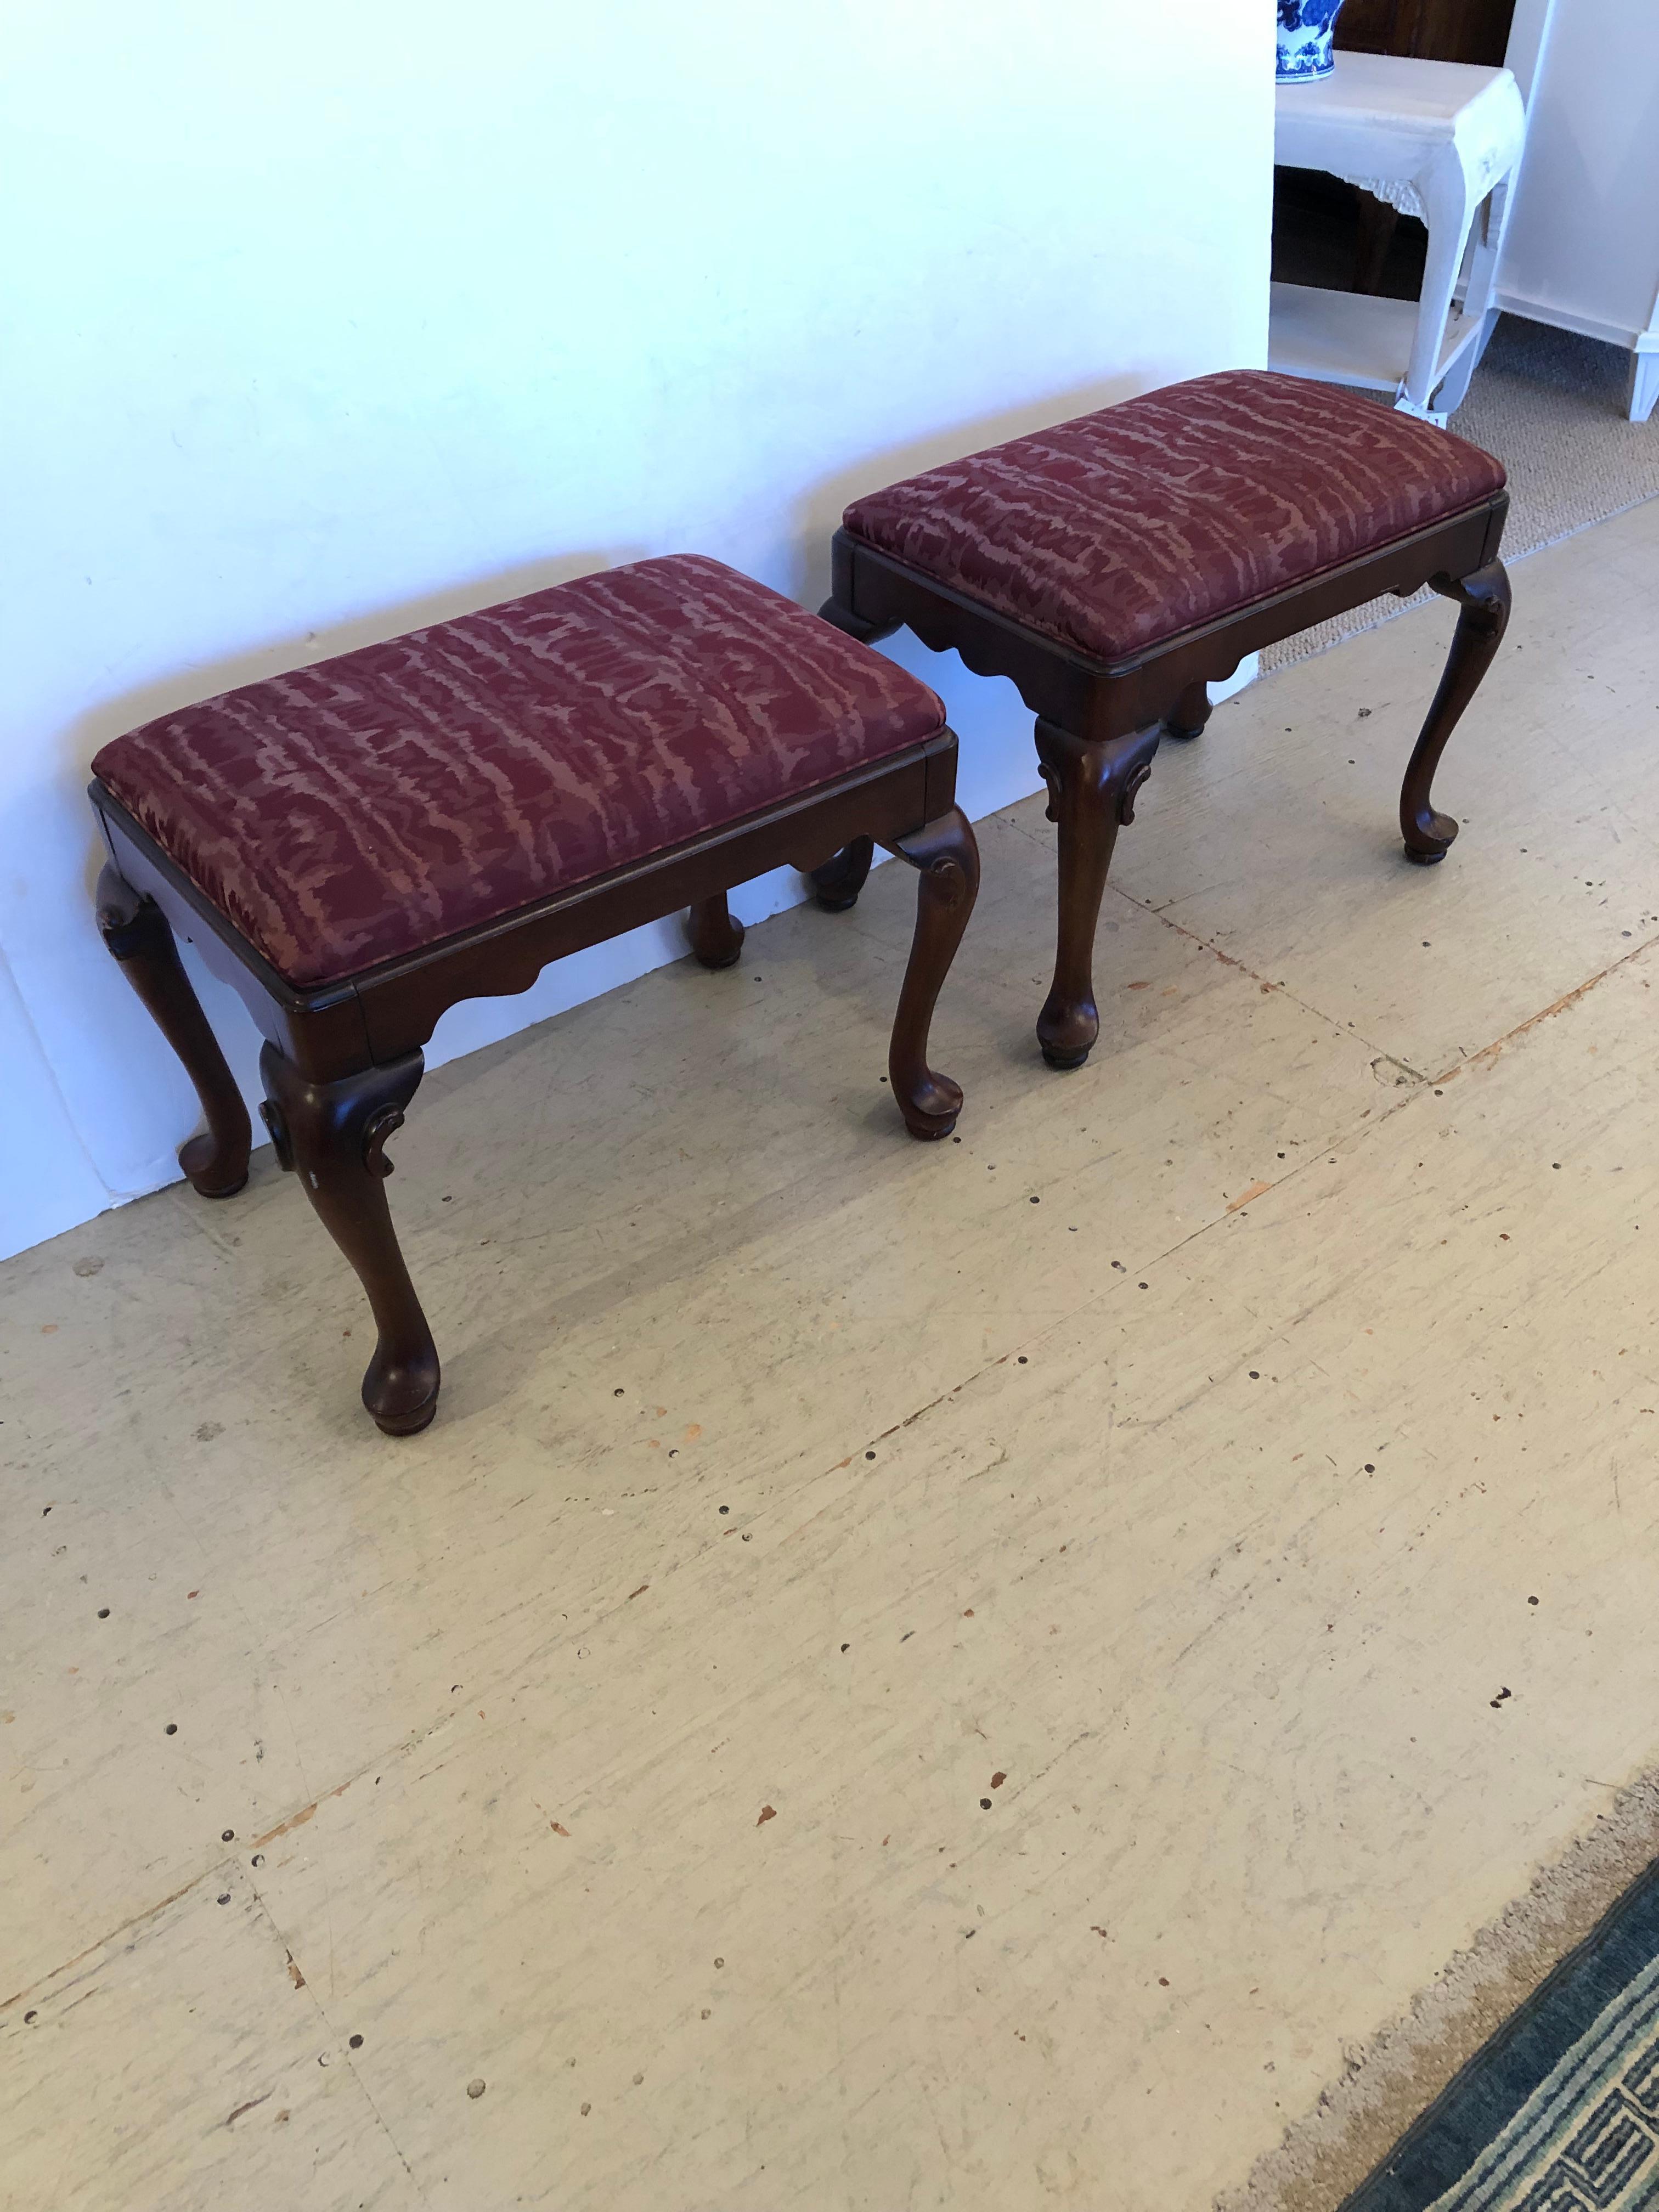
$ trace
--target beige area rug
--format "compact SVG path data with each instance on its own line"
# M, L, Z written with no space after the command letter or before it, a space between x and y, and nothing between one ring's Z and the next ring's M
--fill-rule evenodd
M1498 455L1508 468L1512 500L1503 551L1510 562L1659 494L1659 414L1644 425L1626 419L1628 356L1611 345L1507 315L1501 318L1465 402L1449 425L1458 434ZM1389 619L1431 595L1425 591L1408 602L1385 596L1278 642L1261 653L1262 673L1291 664Z

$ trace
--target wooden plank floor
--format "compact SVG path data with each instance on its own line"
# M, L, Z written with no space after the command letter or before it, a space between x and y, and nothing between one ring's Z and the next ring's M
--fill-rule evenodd
M1030 1039L1049 952L1053 834L1031 801L981 826L986 890L937 1029L937 1056L969 1090L959 1145L909 1145L880 1079L909 923L907 872L884 868L850 916L798 910L756 929L736 970L667 969L430 1078L398 1144L393 1205L446 1360L445 1410L419 1440L380 1440L355 1406L368 1320L349 1277L267 1152L235 1202L161 1193L1 1268L0 2205L131 2212L544 2206L565 2212L975 2212L1061 2200L1159 2212L1232 2186L1377 2028L1654 1758L1659 1656L1651 1632L1659 1407L1654 983L1659 974L1659 659L1631 615L1659 586L1659 501L1521 564L1511 640L1447 762L1437 796L1466 825L1445 866L1407 868L1390 827L1399 774L1452 617L1430 607L1246 691L1193 747L1166 746L1120 855L1098 945L1104 1036L1085 1073L1048 1074Z

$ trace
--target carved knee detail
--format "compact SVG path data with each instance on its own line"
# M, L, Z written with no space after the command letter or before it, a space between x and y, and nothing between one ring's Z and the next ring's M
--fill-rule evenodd
M393 1104L383 1107L372 1115L364 1127L362 1140L363 1164L370 1174L388 1179L394 1170L394 1163L385 1156L384 1146L394 1133L404 1126L405 1116L400 1107Z
M1147 759L1137 763L1123 778L1119 787L1117 807L1117 819L1120 826L1127 826L1134 821L1134 799L1139 791L1150 779L1152 773L1152 761Z
M157 927L167 927L153 902L143 898L106 866L100 877L96 919L103 942L112 957L122 964L140 957L153 947ZM118 884L127 898L123 902L106 888Z
M1041 757L1038 764L1040 775L1048 795L1045 808L1045 820L1057 824L1060 818L1060 811L1062 790L1062 782L1059 770Z
M263 1114L283 1164L295 1171L317 1214L359 1277L376 1322L378 1344L362 1384L363 1402L384 1432L411 1434L428 1425L436 1410L441 1376L437 1352L402 1258L386 1200L384 1183L393 1170L385 1145L405 1121L405 1109L424 1073L420 1052L330 1083L313 1082L268 1043L260 1061L269 1097Z
M1042 719L1036 732L1040 766L1049 795L1048 814L1059 826L1059 909L1055 967L1050 992L1038 1018L1037 1033L1044 1060L1055 1069L1074 1069L1085 1062L1099 1033L1092 975L1093 941L1117 830L1134 819L1135 799L1149 778L1162 732L1157 726L1107 740L1086 741Z
M968 895L968 877L962 862L953 855L945 855L927 864L921 872L927 878L940 909L947 914L952 912Z
M295 1172L295 1164L286 1122L280 1110L271 1100L266 1098L259 1106L260 1116L270 1137L279 1167L285 1172Z
M1475 635L1496 643L1506 628L1512 605L1512 589L1502 562L1496 561L1462 579L1442 574L1430 580L1430 588L1456 603Z

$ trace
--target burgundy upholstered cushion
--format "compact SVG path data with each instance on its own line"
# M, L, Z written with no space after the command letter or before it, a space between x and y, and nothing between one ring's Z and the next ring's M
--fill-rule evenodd
M102 749L94 771L189 877L288 980L310 986L365 969L667 848L933 735L944 724L939 699L894 665L755 581L709 558L676 556L618 568L251 685L158 719Z
M898 560L1095 659L1118 660L1489 499L1506 481L1499 462L1452 434L1342 388L1265 372L1225 372L1178 384L942 465L855 501L843 517L848 532Z

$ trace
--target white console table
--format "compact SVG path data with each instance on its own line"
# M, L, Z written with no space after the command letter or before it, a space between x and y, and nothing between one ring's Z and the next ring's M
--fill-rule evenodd
M1277 88L1275 161L1334 173L1427 223L1429 240L1422 293L1417 303L1275 283L1271 288L1269 365L1285 373L1395 393L1398 407L1442 423L1462 399L1490 327L1492 290L1510 178L1522 151L1526 118L1519 86L1510 70L1343 51L1330 76Z

